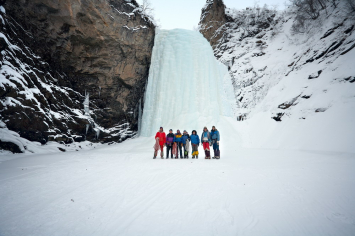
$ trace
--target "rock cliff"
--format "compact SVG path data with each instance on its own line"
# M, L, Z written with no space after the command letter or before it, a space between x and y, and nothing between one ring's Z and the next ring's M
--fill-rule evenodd
M107 141L109 140L122 141L122 135L112 134L112 130L119 131L123 127L129 131L131 137L138 128L138 107L143 96L148 75L155 33L155 27L147 15L142 13L136 1L113 0L7 0L2 6L1 43L1 97L2 105L1 118L9 129L17 132L28 140L45 142L53 136L63 135L70 136L76 135L85 136L91 140ZM85 100L89 101L89 110L85 112L83 104ZM34 99L28 95L29 90L33 95Z
M225 12L226 8L222 0L207 0L206 4L202 10L201 15L199 26L199 30L210 43L213 48L214 48L223 35L223 30L221 29L227 22L233 20L227 16Z

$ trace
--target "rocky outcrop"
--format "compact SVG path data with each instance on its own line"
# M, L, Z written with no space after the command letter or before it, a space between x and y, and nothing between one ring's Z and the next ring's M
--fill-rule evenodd
M208 0L202 12L199 30L212 46L217 59L228 67L234 89L237 102L237 119L241 121L252 118L261 107L271 113L274 120L279 121L289 119L306 119L310 112L321 112L319 108L333 106L332 101L342 101L342 97L324 96L323 92L330 94L328 88L334 91L340 91L338 87L342 86L343 92L348 91L354 71L348 64L351 60L351 54L355 49L354 38L354 17L344 2L340 1L334 5L327 1L325 9L320 7L318 20L310 19L299 25L300 15L304 13L295 7L290 7L282 11L278 11L265 5L261 7L256 4L252 7L239 10L225 7L222 0ZM324 102L312 108L313 104L308 100L316 100L315 96ZM303 79L309 80L304 83L299 82ZM287 82L292 80L292 86ZM341 81L347 81L340 85Z
M138 106L143 95L148 75L155 32L155 26L148 17L142 14L136 1L116 0L7 0L4 6L7 14L1 12L2 21L1 28L2 36L0 42L1 58L1 76L5 77L0 86L1 100L1 118L9 129L18 132L22 136L30 140L43 142L63 134L69 137L85 136L90 140L120 141L134 134L138 123ZM89 99L90 111L85 112L83 104L85 98Z
M213 48L215 47L218 41L222 36L224 31L220 28L231 19L226 15L225 11L226 7L223 2L223 0L207 0L206 4L202 10L199 26L199 30L202 34L210 43Z
M274 10L270 10L265 7L262 8L258 6L251 7L240 11L234 9L226 8L222 0L207 0L206 4L202 10L201 18L199 24L199 30L203 36L207 39L214 50L216 58L220 58L221 54L215 52L220 51L225 51L231 48L221 48L223 44L228 43L234 36L235 32L243 32L238 34L239 38L238 37L239 42L245 38L257 36L256 38L260 39L265 34L257 35L262 31L269 28L272 24L276 23L274 19L276 15ZM261 40L258 40L259 45L263 43Z

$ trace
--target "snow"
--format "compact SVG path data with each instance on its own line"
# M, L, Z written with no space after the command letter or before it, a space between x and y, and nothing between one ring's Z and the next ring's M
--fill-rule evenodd
M233 118L221 117L217 127L221 133L221 160L205 160L202 155L197 159L152 159L154 137L144 137L133 139L117 145L99 147L89 151L43 154L4 155L0 165L0 235L182 235L336 235L351 236L355 231L355 171L355 154L334 152L243 148L241 137L235 128L238 124Z
M235 101L231 81L226 67L215 59L212 49L206 39L198 32L180 29L172 30L160 30L155 39L147 87L145 95L144 108L142 119L142 127L140 133L143 136L151 136L162 126L168 129L183 129L192 130L205 125L218 122L220 115L233 117L233 108Z
M6 13L5 8L2 6L0 6L0 10L2 13Z
M4 122L0 122L0 142L9 142L18 146L20 151L25 153L21 155L26 155L34 153L39 154L44 154L49 155L53 153L63 152L59 149L61 149L67 152L70 152L82 150L93 149L102 145L100 144L95 144L88 141L82 142L74 142L70 144L62 144L52 141L48 142L44 145L38 142L32 142L22 137L17 133L13 131L9 130ZM1 150L0 153L0 163L5 160L20 157L20 154L14 154Z
M142 136L115 145L104 145L85 142L64 145L52 141L44 145L21 138L18 134L7 129L4 122L0 121L0 141L16 143L25 154L11 154L5 151L0 151L0 235L247 235L355 235L355 147L353 143L355 136L354 116L355 108L353 50L343 54L352 44L354 35L346 35L341 48L312 63L306 62L328 48L341 37L348 23L324 40L318 40L330 26L330 20L308 38L289 35L293 17L285 16L276 27L279 34L273 36L271 31L258 33L264 43L260 45L255 38L245 38L240 41L238 31L225 45L228 50L215 52L223 63L231 68L233 86L225 66L216 60L207 41L197 32L183 30L159 31L155 43L144 104L144 110L139 109L139 126ZM205 160L201 146L199 159L152 159L155 133L159 127L190 130L196 129L200 135L204 125L216 125L221 135L220 147L222 155L220 160ZM90 118L85 131L91 126L100 136L100 131L123 137L132 134L127 123L106 130L96 124L90 115L88 94L84 103L85 116L79 109L71 109L77 116ZM8 97L2 104L10 106L21 102ZM37 89L25 89L28 100L37 93ZM65 117L66 113L49 111L52 117ZM247 119L239 123L234 117L235 112ZM233 109L234 95L238 97L238 110ZM19 73L9 65L6 69L11 74ZM279 113L282 121L278 122L273 119ZM50 85L47 90L61 88ZM14 76L21 83L21 74ZM67 150L63 154L59 148Z

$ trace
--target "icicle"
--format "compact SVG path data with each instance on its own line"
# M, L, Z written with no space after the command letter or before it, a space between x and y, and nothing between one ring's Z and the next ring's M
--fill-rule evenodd
M143 99L142 97L139 101L138 110L138 134L139 136L141 131L142 115L142 107L141 109L142 99Z
M88 131L88 130L90 126L89 124L86 124L86 136Z
M100 129L97 128L96 131L96 139L98 140L99 139Z
M89 93L86 93L86 90L85 93L85 99L83 103L84 105L84 109L85 115L90 116L89 103Z

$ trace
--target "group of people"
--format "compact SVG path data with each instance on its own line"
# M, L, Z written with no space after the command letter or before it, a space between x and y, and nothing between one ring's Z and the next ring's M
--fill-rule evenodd
M201 136L201 142L200 142L200 138L197 134L196 130L193 130L190 136L185 129L182 134L178 128L177 133L174 134L172 129L170 129L168 134L166 135L161 126L160 129L156 134L155 138L156 142L154 146L154 160L157 156L160 149L161 158L164 159L164 154L163 150L166 145L166 159L169 159L169 152L172 159L174 155L176 159L181 158L189 158L190 145L191 147L192 158L198 158L199 153L198 150L199 145L202 143L203 149L205 153L205 159L211 159L210 146L213 146L214 154L213 159L220 159L220 152L219 147L220 135L218 131L215 126L212 126L211 133L205 126Z

